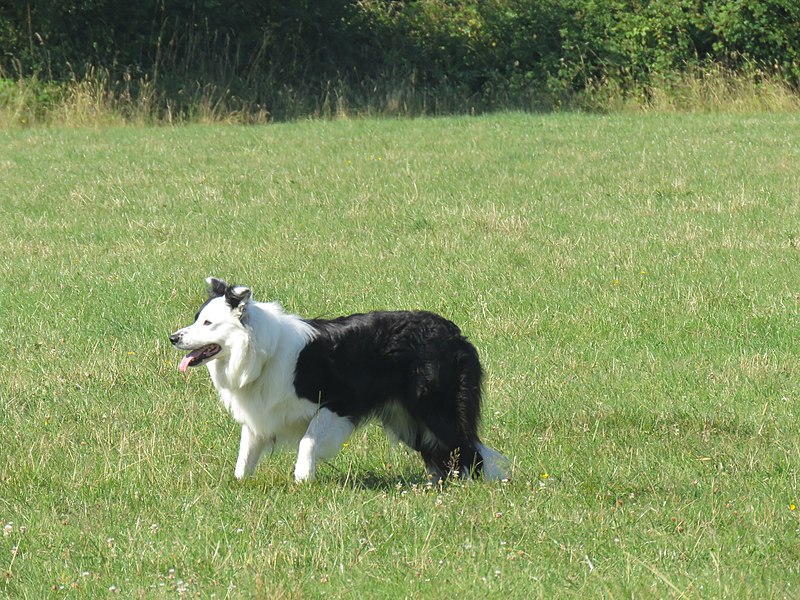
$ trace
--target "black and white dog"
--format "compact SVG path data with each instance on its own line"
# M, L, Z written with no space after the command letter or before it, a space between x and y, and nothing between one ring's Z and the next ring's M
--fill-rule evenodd
M172 345L190 353L180 361L180 371L205 364L225 406L242 426L240 448L234 475L240 479L252 473L264 452L285 445L299 448L294 475L297 482L314 480L317 462L333 458L357 426L371 419L379 421L392 441L401 441L421 454L431 475L438 479L456 471L467 477L482 472L487 479L507 478L507 460L499 453L483 445L478 438L482 371L476 349L452 322L430 312L372 312L328 320L318 319L307 320L284 312L279 304L252 301L250 289L209 277L209 297L195 316L195 323L170 335Z

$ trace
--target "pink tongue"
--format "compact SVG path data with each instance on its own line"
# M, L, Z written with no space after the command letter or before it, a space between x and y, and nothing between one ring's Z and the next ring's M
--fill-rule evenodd
M206 346L192 351L181 360L178 367L181 372L185 372L190 367L192 362L198 358L203 359L208 358L207 354L210 350L212 357L214 354L212 346ZM219 347L215 350L219 351Z
M187 372L186 371L191 361L193 360L194 356L191 354L182 358L178 367L179 371L183 372Z

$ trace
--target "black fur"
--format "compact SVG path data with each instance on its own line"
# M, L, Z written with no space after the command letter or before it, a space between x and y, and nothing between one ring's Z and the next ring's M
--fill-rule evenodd
M461 474L481 472L482 458L477 448L481 403L482 371L477 351L452 322L434 313L401 311L359 314L328 320L319 319L306 321L316 330L316 337L299 353L294 382L297 395L317 403L357 424L375 417L409 446L420 452L429 469L442 475L458 469Z
M224 281L213 277L207 279L209 286L209 294L210 298L222 296L232 287Z
M208 297L199 308L195 315L194 320L198 319L200 313L210 301L218 297L224 296L231 287L225 281L214 278L208 278L207 282L208 284Z

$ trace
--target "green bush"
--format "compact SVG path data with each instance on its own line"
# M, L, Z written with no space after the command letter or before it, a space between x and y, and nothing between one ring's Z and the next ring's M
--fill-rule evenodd
M483 109L498 107L547 108L567 103L599 85L612 86L624 94L635 94L666 81L680 81L686 73L709 67L764 74L796 89L800 81L800 4L795 0L345 0L317 1L241 0L234 4L213 0L131 1L115 0L74 0L68 3L34 0L0 6L0 73L56 81L80 80L99 69L119 88L135 94L143 80L149 93L154 86L173 110L185 110L198 89L216 88L217 94L263 111L265 106L275 117L328 110L333 103L367 105L382 96L410 106L407 111Z
M738 67L747 61L762 65L783 73L796 86L800 80L800 4L795 0L729 0L724 2L720 1L712 3L708 11L714 34L713 49L715 58L728 62L731 66Z

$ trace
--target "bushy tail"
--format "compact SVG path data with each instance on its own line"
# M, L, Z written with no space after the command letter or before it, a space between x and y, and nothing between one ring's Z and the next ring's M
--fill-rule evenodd
M461 461L461 472L465 475L479 475L481 472L486 480L499 480L508 479L510 472L508 459L498 452L482 444L478 436L482 398L482 380L483 374L477 352L472 345L466 346L459 358L460 367L458 399L459 405L459 433L463 442Z
M423 377L419 382L412 399L408 404L412 409L412 418L420 424L414 436L398 436L421 453L430 474L434 477L446 477L456 472L462 477L478 477L482 472L486 479L501 480L509 476L508 461L502 455L481 443L478 434L481 412L481 397L482 371L477 350L463 338L452 352L455 363L455 378L450 380L447 387L436 389L431 394L427 388L431 381ZM423 434L426 430L433 439L427 438Z

